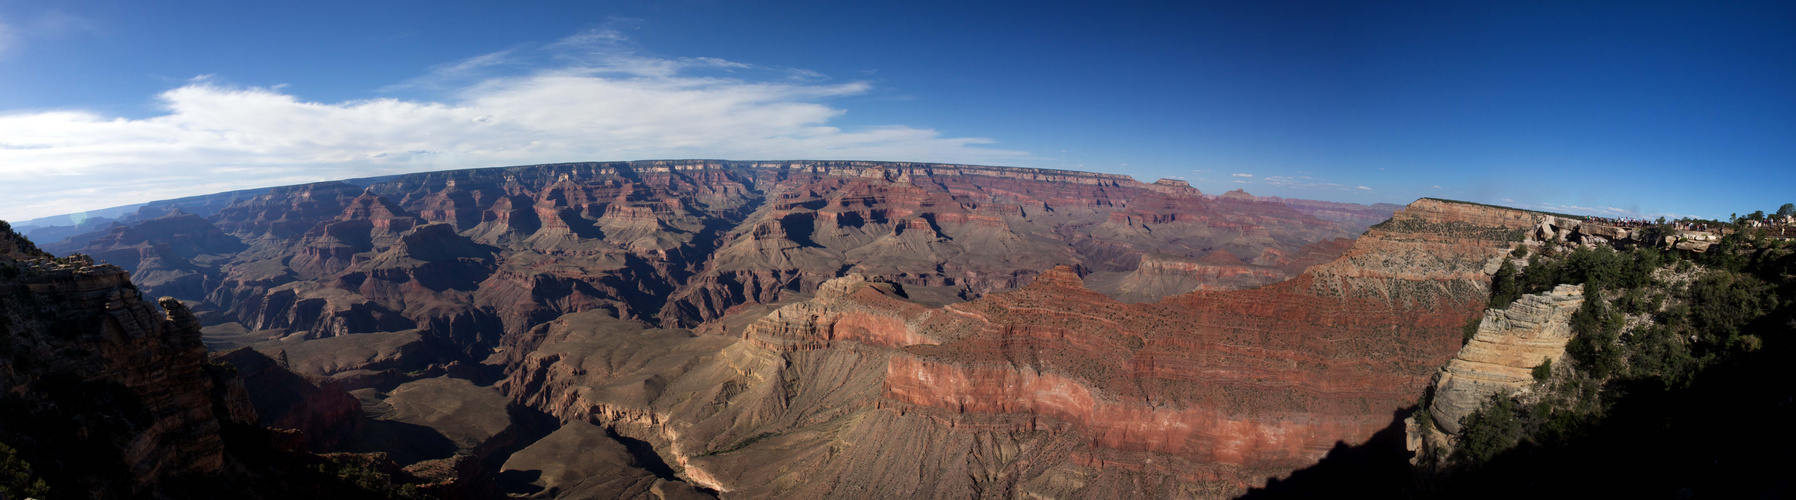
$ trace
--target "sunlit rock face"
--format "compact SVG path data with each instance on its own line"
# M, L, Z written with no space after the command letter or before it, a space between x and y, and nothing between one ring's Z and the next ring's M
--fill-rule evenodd
M1547 362L1562 365L1568 342L1573 336L1569 320L1584 302L1582 288L1575 285L1561 285L1552 291L1525 295L1503 310L1487 310L1476 333L1445 367L1436 382L1430 409L1434 426L1450 434L1457 434L1461 431L1460 420L1479 409L1492 395L1518 393L1534 383L1533 369Z

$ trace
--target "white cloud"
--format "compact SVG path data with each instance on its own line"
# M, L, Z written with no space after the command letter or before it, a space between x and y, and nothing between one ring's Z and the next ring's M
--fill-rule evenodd
M1251 174L1241 173L1236 173L1231 175L1234 177L1251 178L1255 176Z
M1433 188L1431 189L1441 189L1441 186L1437 185L1435 185L1431 187Z
M1362 186L1357 186L1356 189L1369 191L1373 189L1367 186L1361 185Z
M393 173L567 161L678 158L789 159L849 159L1003 163L1029 158L1025 152L982 147L994 141L975 137L948 137L932 129L900 125L845 129L828 124L846 111L823 103L830 98L867 92L867 82L819 84L772 76L759 79L693 75L693 71L746 68L750 65L710 58L670 59L602 50L518 76L478 76L518 54L511 51L494 52L431 70L469 80L447 90L447 97L433 100L369 99L331 103L309 101L276 88L223 86L201 78L158 95L164 113L143 119L128 119L75 110L0 113L0 218L27 218L219 191ZM582 32L552 46L593 48L624 39L613 31Z

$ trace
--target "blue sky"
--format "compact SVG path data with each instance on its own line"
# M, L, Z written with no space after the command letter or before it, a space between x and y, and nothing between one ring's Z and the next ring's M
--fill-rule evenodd
M1796 200L1796 4L1679 2L1323 3L903 3L662 1L658 2L181 2L0 0L0 218L14 220L216 191L387 173L564 161L681 158L937 161L1075 169L1183 179L1211 194L1241 187L1255 194L1372 203L1432 196L1583 213L1725 217Z

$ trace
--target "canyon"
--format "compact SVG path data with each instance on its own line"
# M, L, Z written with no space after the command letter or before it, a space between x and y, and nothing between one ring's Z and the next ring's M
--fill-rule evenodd
M875 162L681 160L543 165L437 172L284 187L147 207L118 224L42 246L51 252L90 255L136 293L172 296L159 304L186 332L182 352L236 368L237 408L317 451L378 453L409 471L430 471L471 497L828 498L898 492L935 497L1108 497L1121 490L1159 499L1232 497L1314 463L1335 447L1358 445L1405 416L1441 369L1463 356L1460 327L1483 311L1499 262L1521 242L1579 225L1549 214L1433 199L1377 206L1259 197L1238 191L1212 197L1176 179L1145 183L1120 175L1007 167Z

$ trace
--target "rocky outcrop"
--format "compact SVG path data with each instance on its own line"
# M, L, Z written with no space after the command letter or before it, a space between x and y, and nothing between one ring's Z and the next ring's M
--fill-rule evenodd
M19 261L34 260L49 258L49 254L39 249L33 242L14 232L11 226L4 221L0 221L0 264L16 266Z
M253 412L229 411L224 415L214 414L214 378L209 376L198 322L181 302L165 297L158 303L145 300L123 270L113 265L94 265L83 257L52 262L32 255L32 246L9 230L0 231L0 253L10 260L11 271L0 277L0 409L0 440L20 450L24 459L49 474L52 488L62 494L100 498L153 495L164 481L177 476L213 473L224 468L224 446L219 431L222 418L254 419ZM241 408L247 405L218 402L216 408Z
M1460 304L1469 312L1477 309L1488 293L1488 277L1498 269L1500 254L1525 241L1527 231L1548 215L1528 211L1424 198L1414 202L1385 222L1374 226L1337 260L1310 268L1306 281L1316 295L1340 299L1365 299L1411 309L1435 307L1442 303Z
M1704 231L1681 229L1673 224L1620 226L1597 220L1587 220L1551 215L1546 215L1527 236L1530 242L1558 241L1589 246L1611 246L1617 248L1640 245L1699 253L1705 252L1722 237L1722 230Z
M1187 181L1176 179L1168 179L1164 178L1156 181L1147 187L1153 191L1169 195L1198 197L1202 195L1201 191L1195 188L1191 187Z
M1562 365L1566 345L1572 336L1568 320L1583 302L1582 288L1575 285L1561 285L1551 292L1525 295L1504 310L1487 310L1477 332L1442 370L1435 380L1430 412L1434 426L1451 434L1459 433L1461 418L1477 410L1493 394L1522 392L1535 381L1532 374L1534 368L1548 362Z

